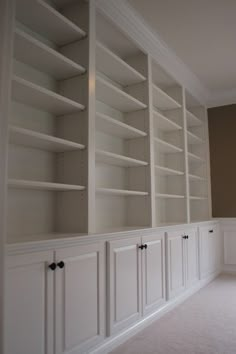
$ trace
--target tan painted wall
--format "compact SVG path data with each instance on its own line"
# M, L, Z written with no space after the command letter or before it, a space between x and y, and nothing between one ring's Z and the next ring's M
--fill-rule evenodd
M212 195L212 213L214 217L236 217L236 104L232 105L208 109L209 128L210 150L211 173Z

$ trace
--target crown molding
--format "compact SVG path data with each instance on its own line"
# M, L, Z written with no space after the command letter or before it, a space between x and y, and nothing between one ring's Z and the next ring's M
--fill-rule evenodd
M158 34L152 30L137 12L124 0L96 0L96 6L98 10L114 22L130 38L140 47L146 52L147 52L169 73L198 100L203 104L206 104L209 96L209 91L202 85L200 81L171 49L167 45L166 43L162 41Z
M126 0L95 0L97 9L111 20L131 39L143 50L148 53L170 74L200 102L207 107L212 107L232 104L236 103L236 90L214 92L204 86L199 79L189 68L160 37L157 32L153 31L136 10L128 4Z

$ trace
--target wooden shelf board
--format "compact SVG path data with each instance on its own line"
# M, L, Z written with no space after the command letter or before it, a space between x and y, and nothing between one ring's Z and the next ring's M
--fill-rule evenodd
M196 116L191 112L188 110L186 110L187 124L190 127L195 126L199 126L203 124L203 122Z
M206 181L207 180L203 177L197 175L191 174L188 175L190 180L202 181Z
M96 128L108 134L117 136L121 138L128 139L143 137L147 135L146 133L129 125L128 125L113 118L104 114L97 112L96 115Z
M50 233L31 234L25 235L8 235L7 238L7 243L10 244L18 244L24 242L46 241L48 241L60 239L67 239L84 236L88 234L84 233L64 233L52 232Z
M188 131L187 133L188 139L188 144L204 144L204 140L199 137L191 132Z
M189 161L201 163L204 163L205 161L205 160L198 156L192 153L188 152L188 157Z
M73 142L63 139L48 135L40 133L30 130L14 126L10 126L10 140L9 138L10 143L44 150L55 152L60 152L71 151L80 149L84 149L85 147L84 145Z
M109 82L97 75L96 80L96 99L117 110L125 113L128 112L137 111L143 109L147 107L146 105L125 92L115 86Z
M101 234L108 233L127 232L130 231L141 230L149 228L149 226L138 226L132 225L134 226L128 226L106 227L101 229L97 229L96 233L98 234L101 233Z
M158 174L166 176L176 175L180 176L178 175L184 175L184 172L169 168L158 165L155 166L155 167L158 172Z
M174 199L183 199L186 197L183 195L170 194L160 193L156 193L156 197L159 198Z
M80 191L85 190L85 187L80 185L74 185L58 183L45 182L28 180L14 179L9 179L8 182L9 187L13 188L30 189L40 190L59 191Z
M207 200L207 197L197 196L190 196L190 198L189 196L190 200Z
M17 60L25 63L33 67L38 70L49 74L55 78L59 80L66 79L74 76L79 75L85 72L85 68L84 68L43 43L37 39L31 36L27 33L19 29L15 29L14 51L14 55Z
M157 108L161 110L167 110L176 109L181 107L181 105L170 96L157 86L158 85L153 84L153 105Z
M182 130L182 127L178 124L169 119L159 112L154 108L153 111L154 116L158 119L158 129L165 131L171 131Z
M96 188L96 192L100 194L108 194L124 196L146 196L149 194L146 192L138 191L128 190L124 190L109 188Z
M163 153L178 153L183 151L184 150L172 144L166 142L159 138L155 138L155 142L159 145L160 149Z
M149 164L147 162L135 159L121 155L113 153L106 151L100 150L96 150L96 161L99 162L125 167L148 166L147 165Z
M78 103L47 89L37 85L15 75L12 80L12 98L16 101L56 115L63 115L72 113L80 111L85 108L82 104Z
M123 86L126 86L134 84L145 81L145 77L140 73L111 51L107 48L101 43L97 41L96 46L96 55L97 67L98 71L103 73L112 80L118 83Z
M75 24L65 17L45 1L41 0L21 0L16 2L16 12L17 20L25 25L31 29L35 32L47 38L56 44L62 46L69 43L73 42L85 37L86 33Z

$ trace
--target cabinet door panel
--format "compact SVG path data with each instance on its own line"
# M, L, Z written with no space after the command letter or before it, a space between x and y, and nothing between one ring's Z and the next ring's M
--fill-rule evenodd
M180 293L184 290L185 286L185 282L184 251L184 241L181 232L172 232L168 233L168 290L168 298L172 298Z
M205 277L210 273L211 265L211 254L210 250L209 231L209 227L201 227L200 230L200 275L201 279Z
M164 234L158 234L156 235L146 236L142 238L142 243L147 245L147 249L142 250L142 263L143 285L143 311L144 315L145 315L153 311L162 305L165 301L165 255Z
M58 268L56 272L56 354L69 353L79 353L87 350L101 341L104 336L104 278L104 244L94 244L59 250L56 253L56 258L58 262L63 261L65 265L63 269Z
M6 354L53 354L53 271L48 268L48 265L53 262L53 252L40 252L30 254L11 256L7 257L7 269L6 278L7 282L6 293Z
M109 316L109 329L110 335L125 328L139 319L141 314L141 301L140 297L141 293L140 270L141 251L138 247L141 241L140 237L136 238L115 241L108 242L108 261L109 301L109 307L110 311Z
M187 230L186 232L188 236L188 239L186 240L187 260L187 270L186 274L187 278L187 284L189 287L193 285L199 281L199 265L198 258L199 260L198 253L198 243L199 245L198 238L198 233L196 229L192 229L194 230Z

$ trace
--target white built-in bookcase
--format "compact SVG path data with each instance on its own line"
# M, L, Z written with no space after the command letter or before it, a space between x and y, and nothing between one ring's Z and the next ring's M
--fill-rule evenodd
M144 228L203 220L210 218L208 136L206 110L179 84L158 65L138 44L133 42L101 14L95 12L94 1L38 0L16 0L15 23L12 30L13 46L10 113L8 118L9 132L8 165L8 214L7 239L8 243L49 239L91 233Z

